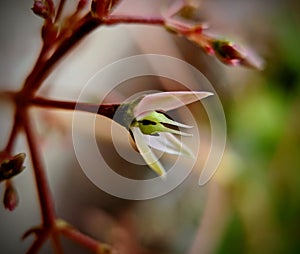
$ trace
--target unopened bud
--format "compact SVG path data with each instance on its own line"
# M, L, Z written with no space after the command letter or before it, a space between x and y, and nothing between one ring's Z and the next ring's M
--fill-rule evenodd
M55 9L54 4L52 0L34 0L34 4L32 8L32 11L37 15L45 19L51 20L54 17L55 13Z
M25 153L20 153L9 159L4 160L0 165L0 181L9 179L18 174L26 167L23 165L26 155Z
M215 40L212 42L212 46L215 51L217 57L223 62L230 65L235 65L239 63L240 61L246 57L246 54L235 44L229 41L225 40Z
M4 197L3 201L5 208L9 210L9 211L13 211L16 207L18 203L19 199L18 200L18 195L16 190L13 186L13 184L9 181L7 181Z
M92 15L96 17L102 19L100 18L105 18L112 10L117 4L120 1L118 0L93 0L92 2L91 9Z
M263 63L262 59L257 56L252 52L249 50L243 49L236 44L230 41L226 40L219 39L215 39L214 41L213 39L211 44L214 50L217 57L224 63L230 65L235 66L239 65L257 69L262 69L263 67Z

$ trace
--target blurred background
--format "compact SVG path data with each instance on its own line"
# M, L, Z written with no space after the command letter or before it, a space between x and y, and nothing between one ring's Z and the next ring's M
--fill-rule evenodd
M46 81L40 93L58 99L76 99L84 85L94 73L108 64L125 57L145 53L153 53L173 56L190 63L201 71L213 85L223 104L227 122L227 144L223 159L216 174L206 186L198 187L197 182L203 161L199 160L190 176L177 188L164 196L150 200L136 202L118 199L103 192L91 183L80 168L73 150L70 126L72 114L68 112L34 110L32 115L37 123L46 167L59 216L86 233L103 241L119 245L124 253L187 253L192 254L205 253L300 253L300 117L300 21L298 1L203 0L195 2L200 6L195 16L208 22L213 30L250 47L265 59L266 65L263 71L250 70L240 67L229 67L222 64L213 57L205 55L200 48L183 38L169 33L159 27L140 25L122 25L97 29L60 63L54 73ZM31 12L32 1L11 0L1 3L0 32L0 90L14 90L19 89L33 65L41 47L40 30L43 21ZM40 223L40 216L29 155L26 160L27 169L14 180L20 199L17 209L12 213L0 207L0 253L24 253L32 241L32 236L21 242L20 237L27 229ZM113 102L144 89L175 90L181 86L167 80L143 79L143 88L139 84L140 80L119 88L106 99ZM137 13L141 15L160 15L162 11L171 1L124 0L117 11L124 13ZM133 166L127 165L115 152L108 134L109 122L100 118L99 145L122 171L126 170L133 177L142 172ZM4 148L11 125L12 117L12 105L5 100L0 100L0 146ZM190 111L200 114L199 128L203 130L203 143L205 147L207 123L204 111L191 104ZM66 253L87 253L87 251L65 240ZM25 152L27 147L22 136L16 146L15 152ZM74 8L76 1L68 1L66 13ZM40 253L53 253L47 244ZM101 88L97 91L92 91L89 100L93 102L95 93L101 93ZM4 186L0 184L0 194L4 194Z

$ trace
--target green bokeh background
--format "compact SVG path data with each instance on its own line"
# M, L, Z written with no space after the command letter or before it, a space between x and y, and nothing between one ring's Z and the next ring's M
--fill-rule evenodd
M268 17L272 24L268 46L270 50L266 58L267 62L266 69L257 76L255 84L246 81L247 87L234 103L228 102L227 117L229 128L229 138L232 146L243 163L242 169L237 177L227 186L231 200L230 214L226 228L217 253L300 253L300 139L300 48L299 17L294 9L298 4L284 7L281 12Z

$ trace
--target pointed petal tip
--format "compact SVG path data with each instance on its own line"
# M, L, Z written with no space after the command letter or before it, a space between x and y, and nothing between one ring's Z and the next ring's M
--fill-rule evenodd
M167 181L166 180L167 175L165 171L163 174L159 176L163 181Z
M193 135L194 134L178 131L180 132L175 132L177 133L173 132L173 133L179 135L186 137L192 137Z
M176 135L188 137L192 137L194 135L189 133L188 133L177 130L176 130L169 128L164 128L167 130L165 131Z
M188 157L192 159L195 159L196 157L192 151L187 146L183 146L182 144L181 151L181 155Z
M214 95L214 93L210 92L195 91L196 96L200 99L201 99Z
M166 177L166 172L164 168L160 162L158 161L154 162L156 163L148 164L148 165L157 175L163 179Z
M167 120L161 120L160 122L164 124L165 123L175 126L183 128L187 128L190 129L194 127L194 126L183 124L179 122L169 119L165 119Z
M204 186L208 181L209 180L203 179L200 177L198 183L199 186Z
M191 129L195 127L192 125L185 125L184 129L185 128Z
M184 155L186 155L186 156L191 158L194 159L196 158L193 152L191 151L185 151Z

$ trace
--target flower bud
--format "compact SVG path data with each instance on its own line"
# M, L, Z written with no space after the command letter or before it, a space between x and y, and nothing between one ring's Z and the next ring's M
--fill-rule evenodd
M219 37L219 36L212 34L207 31L208 27L208 24L204 23L193 25L187 22L170 18L165 20L165 28L170 32L174 33L178 35L185 36L189 40L193 42L198 46L202 48L208 55L214 55L221 61L225 64L233 66L239 65L256 69L263 69L264 63L262 59L249 49L245 49L240 47L236 44L228 40Z
M100 19L105 17L112 11L113 7L115 7L119 1L120 0L93 0L92 2L91 9L92 15Z
M55 13L55 9L54 4L52 0L34 0L34 4L32 8L32 11L37 15L45 19L50 20L54 17Z
M232 65L234 66L239 64L246 56L245 52L235 44L229 41L225 40L217 40L219 39L212 41L212 46L215 51L216 56L223 62L226 64Z
M240 65L252 68L258 69L262 69L263 67L263 61L257 56L252 52L249 50L243 49L236 44L230 41L222 39L213 39L211 42L211 46L212 46L214 50L216 55L223 63L234 66Z
M9 179L18 174L25 168L23 165L26 155L25 153L20 153L9 159L4 160L0 165L0 181Z
M16 190L13 186L13 184L9 181L7 181L4 197L3 201L5 208L9 210L9 211L13 211L16 207L18 203L19 199L18 200L18 195Z

